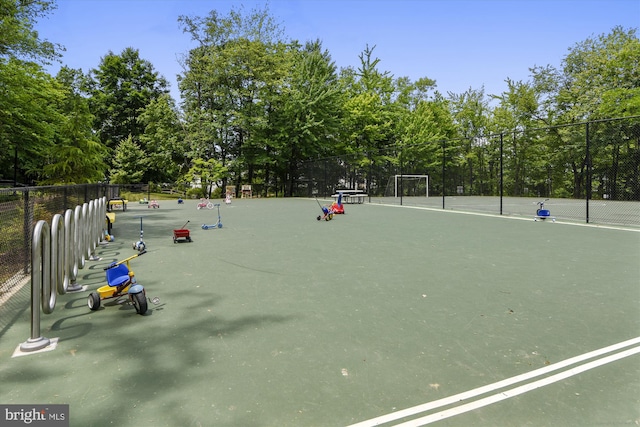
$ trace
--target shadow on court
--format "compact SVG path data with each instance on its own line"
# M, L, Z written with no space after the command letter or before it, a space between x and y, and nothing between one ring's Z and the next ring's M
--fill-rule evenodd
M200 225L217 222L217 210L197 210L195 200L180 205L164 202L158 210L135 205L118 214L113 233L117 240L96 250L103 260L89 264L79 273L86 292L60 295L54 313L41 316L42 335L59 341L52 351L12 358L15 348L30 335L30 312L27 307L0 336L0 404L69 404L71 426L284 426L411 425L550 426L615 425L640 423L640 315L640 234L635 230L598 228L374 204L346 205L346 213L328 221L316 221L320 209L314 199L251 199L220 206L222 228L203 230ZM110 304L93 313L86 305L87 294L103 284L103 266L134 254L132 243L138 241L141 214L148 253L131 261L138 280L159 303L141 317L129 304ZM193 242L173 243L172 232L188 221Z

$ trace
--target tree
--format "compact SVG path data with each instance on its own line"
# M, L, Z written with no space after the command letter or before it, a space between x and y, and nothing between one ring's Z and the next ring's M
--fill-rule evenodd
M146 156L145 153L133 139L132 137L129 137L119 143L114 152L113 166L111 173L110 181L115 184L131 184L144 182L142 179L146 170L149 166L149 161Z
M623 117L640 114L640 71L637 65L640 61L640 41L636 35L636 29L625 30L618 25L609 33L591 37L574 45L562 62L562 67L558 70L550 66L531 69L535 86L544 97L543 102L546 107L547 124L577 123L613 117ZM553 130L554 138L548 140L547 144L554 173L553 182L566 183L567 191L560 186L556 186L557 195L571 194L575 197L583 197L587 187L590 167L599 188L609 187L601 191L614 198L619 194L636 194L640 192L634 185L637 181L638 161L636 132L622 121L610 126L597 126L597 133L592 126L590 137L590 150L587 156L585 143L587 135L583 126L568 127ZM568 178L562 173L566 170L570 171Z
M15 180L31 183L40 180L44 161L42 153L47 152L61 116L55 108L56 100L63 96L59 86L51 76L44 72L40 66L32 62L26 62L15 59L0 62L0 158L1 172L14 170ZM3 176L3 178L14 178L14 176Z
M494 126L512 132L508 135L505 153L506 174L503 178L505 185L512 196L524 196L527 184L546 177L546 172L542 165L549 160L544 140L536 137L536 133L525 131L529 129L534 129L541 126L540 95L531 83L507 79L508 90L496 98L501 102L494 112Z
M640 41L636 35L636 29L625 30L618 25L608 34L603 34L576 44L562 62L562 72L557 104L565 117L565 122L580 121L612 117L617 117L640 114L640 70L638 66L640 59Z
M360 66L354 74L356 80L350 85L346 85L348 98L345 104L345 120L344 124L347 134L347 151L356 154L363 154L381 148L394 142L394 125L396 117L396 111L392 99L394 89L392 76L387 72L381 72L377 69L380 59L372 57L375 47L366 46L365 50L359 55Z
M138 117L138 122L144 126L144 133L140 135L140 147L146 154L152 168L147 168L142 182L172 182L177 180L184 172L188 166L187 149L184 137L184 131L178 111L173 100L170 96L164 94L149 103Z
M57 120L57 115L52 106L55 99L60 95L53 79L45 73L39 64L58 59L60 47L40 38L38 34L33 28L35 22L55 9L54 1L28 1L0 0L0 178L25 182L38 180L41 172L42 160L40 154L50 143L50 139L54 131L53 125Z
M110 149L114 149L121 142L130 137L135 141L139 143L139 138L144 132L144 125L138 121L138 116L142 113L149 103L164 94L168 93L168 84L164 77L159 76L150 62L140 58L138 50L129 47L123 50L120 56L110 52L102 58L98 68L89 71L88 90L90 97L90 109L95 118L94 127L101 142Z
M461 94L449 94L451 102L451 108L457 132L460 137L460 165L462 169L463 180L466 184L465 193L470 194L484 194L484 183L490 178L487 174L486 162L490 156L486 151L488 149L485 136L487 129L489 110L488 101L485 97L484 88L475 91L471 88ZM475 180L479 180L479 189L475 188Z
M66 184L89 183L104 180L107 166L105 161L107 153L106 148L96 138L91 127L93 118L89 111L87 99L81 95L81 87L84 77L81 71L63 67L55 78L60 85L61 95L56 101L56 109L60 114L59 120L55 124L56 129L53 143L46 151L46 163L43 168L43 176L40 184Z
M38 19L46 16L57 8L54 0L34 0L30 1L0 0L0 58L4 59L11 58L47 62L58 59L60 55L59 51L64 50L61 46L39 38L39 34L33 28L34 24Z
M327 51L322 49L321 41L307 42L303 49L294 45L291 51L292 60L290 72L276 98L271 103L272 110L269 115L269 127L278 131L265 135L265 143L269 138L272 142L268 147L275 155L275 164L280 165L279 169L282 179L288 182L286 195L292 196L300 173L299 167L303 160L325 156L334 152L341 126L343 96L335 65Z
M190 183L199 183L202 196L210 197L214 184L219 184L228 172L228 169L215 159L210 159L206 160L202 159L194 159L191 167L182 179L183 182Z
M285 73L283 66L283 54L285 46L279 39L281 31L266 9L256 9L247 14L235 8L225 18L212 11L207 18L179 17L183 27L199 45L186 54L183 65L185 70L179 81L181 92L183 96L187 135L193 158L216 159L231 169L232 177L238 187L241 180L252 181L258 153L266 148L260 142L260 133L264 129L270 94L275 93Z

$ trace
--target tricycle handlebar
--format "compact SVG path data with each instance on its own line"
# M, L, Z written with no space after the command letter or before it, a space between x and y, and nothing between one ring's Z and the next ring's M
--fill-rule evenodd
M147 252L145 249L144 251L120 261L116 262L114 262L108 266L103 269L103 270L107 270L115 267L123 263L125 263L132 259L142 255L146 253Z

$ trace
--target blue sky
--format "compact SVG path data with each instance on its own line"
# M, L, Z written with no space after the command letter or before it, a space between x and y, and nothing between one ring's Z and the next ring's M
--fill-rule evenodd
M66 47L62 61L64 65L85 71L98 67L101 58L109 51L119 54L127 47L138 49L141 57L151 62L156 70L170 82L172 96L179 101L176 75L183 72L177 59L195 45L176 22L180 15L205 17L212 9L225 17L232 7L249 10L267 7L287 38L302 41L320 39L338 68L359 65L359 55L367 45L375 47L374 56L380 59L379 68L397 77L406 76L413 80L426 77L436 80L437 90L446 95L484 87L487 94L499 94L507 89L506 79L527 81L530 67L549 64L558 67L570 48L590 37L608 33L618 24L626 29L640 27L640 0L342 0L274 0L268 1L194 0L57 0L58 9L35 25L41 37ZM47 68L54 75L60 64Z

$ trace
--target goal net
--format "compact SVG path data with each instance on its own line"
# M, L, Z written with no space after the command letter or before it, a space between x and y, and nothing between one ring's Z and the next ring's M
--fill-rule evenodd
M428 175L395 175L390 177L385 191L385 197L429 197L429 179Z

